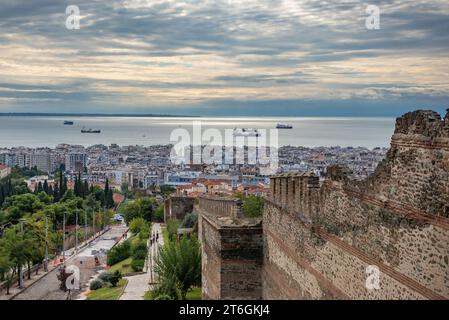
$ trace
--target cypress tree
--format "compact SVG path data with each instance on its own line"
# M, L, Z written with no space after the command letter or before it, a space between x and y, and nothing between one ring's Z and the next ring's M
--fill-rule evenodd
M104 190L104 196L106 204L107 204L107 200L109 191L109 182L107 177L106 180Z
M57 183L55 183L53 193L54 201L55 203L59 201L60 199L60 193L59 188Z
M107 204L107 208L112 208L114 207L113 192L113 191L110 187L108 194L106 202Z
M37 188L35 192L38 193L42 192L43 191L43 187L41 182L39 181Z
M5 199L8 196L12 195L13 191L12 183L10 177L8 180L6 191L6 195Z
M3 184L0 184L0 206L2 205L5 199L5 195L4 186Z
M63 177L62 170L60 170L59 173L59 185L58 190L59 198L62 198L63 194Z
M84 182L83 193L83 197L87 197L89 193L89 185L86 179Z
M49 194L49 188L47 180L45 180L43 186L43 191L48 194Z
M78 178L79 177L75 176L74 187L74 192L75 196L79 196L79 183Z
M66 193L68 189L67 185L68 181L67 182L67 177L64 176L63 179L63 189L59 192L61 192L61 197L63 197L65 193Z

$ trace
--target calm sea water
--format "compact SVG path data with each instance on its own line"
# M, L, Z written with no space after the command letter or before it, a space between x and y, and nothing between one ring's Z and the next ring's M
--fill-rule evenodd
M177 128L184 128L192 132L192 121L201 121L202 129L215 128L221 130L224 136L224 129L240 128L273 129L277 123L287 123L293 125L293 129L279 130L279 145L287 145L313 147L318 146L363 146L368 148L389 146L390 139L394 129L395 118L325 118L293 117L289 118L243 117L233 118L225 117L184 118L144 117L72 117L68 118L54 117L34 117L13 116L9 117L0 117L0 147L24 146L31 147L47 146L54 147L60 143L79 144L87 146L95 144L143 145L166 144L170 143L170 133ZM81 134L81 127L101 129L101 134ZM73 126L62 125L64 120L70 120L75 122Z

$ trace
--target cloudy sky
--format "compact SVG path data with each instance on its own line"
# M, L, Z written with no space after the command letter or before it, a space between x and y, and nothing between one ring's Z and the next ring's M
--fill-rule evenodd
M0 0L0 112L94 112L228 115L396 115L415 108L433 108L442 112L449 104L449 0L377 0L367 1L345 0L123 0ZM380 8L380 30L366 29L367 7L372 3ZM80 10L80 30L66 29L67 5L77 5Z

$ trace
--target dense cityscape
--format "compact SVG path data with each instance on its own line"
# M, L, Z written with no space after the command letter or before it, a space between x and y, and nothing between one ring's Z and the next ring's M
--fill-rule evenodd
M108 180L111 186L120 190L124 185L131 189L147 190L162 185L177 187L184 192L206 192L206 185L213 183L217 185L214 192L228 192L241 186L250 188L252 192L263 194L268 186L269 180L268 175L264 173L260 165L231 165L227 164L195 165L186 164L176 165L171 162L170 155L173 145L140 146L96 145L85 147L78 145L59 144L56 148L29 148L21 147L0 149L0 164L11 168L16 166L20 168L35 168L50 176L33 177L28 180L28 186L34 190L35 184L42 183L46 180L52 181L52 175L62 170L70 182L74 181L76 176L81 172L81 179L90 184L103 184ZM320 147L312 148L285 146L278 149L279 164L278 173L282 173L299 171L304 172L311 171L324 178L326 172L326 168L331 165L344 165L352 169L352 178L361 179L371 174L385 155L387 148L375 148L371 150L363 147Z
M449 31L449 0L318 1L306 0L106 0L32 0L0 0L0 316L7 318L5 306L11 306L13 315L25 310L51 317L55 312L44 303L21 309L16 300L142 301L131 308L121 303L102 305L86 302L95 312L64 305L59 317L72 315L105 319L107 310L122 318L137 317L137 306L143 306L139 315L181 319L248 318L277 319L281 312L306 314L308 306L317 317L323 311L350 313L346 304L309 303L314 300L356 300L377 301L352 314L364 316L368 310L387 311L378 300L449 300ZM403 317L414 305L397 304ZM429 316L432 309L415 304Z

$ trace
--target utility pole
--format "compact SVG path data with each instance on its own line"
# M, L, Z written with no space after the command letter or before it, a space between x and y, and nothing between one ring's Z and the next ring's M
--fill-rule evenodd
M152 239L152 231L151 229L150 236L150 247L148 251L149 255L149 259L150 273L150 283L153 284L153 274L152 257L151 251Z
M65 214L64 212L63 219L63 262L65 262L65 225L66 221Z
M49 217L45 216L45 237L46 241L45 246L45 252L44 267L44 271L47 272L48 272L48 218Z
M103 208L102 223L102 229L106 228L105 227L105 218L106 210L106 206L105 204Z
M87 209L85 212L85 224L84 237L84 241L88 240L87 239L87 231L88 233L87 229L88 231L87 227L88 229L87 216Z
M19 289L23 289L24 288L23 279L23 266L21 265L19 265ZM20 225L21 239L23 243L24 236L23 219L20 219Z
M78 251L78 212L76 212L76 216L75 231L75 253L79 252Z

